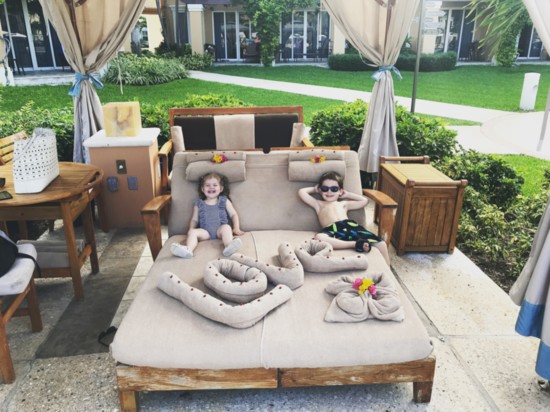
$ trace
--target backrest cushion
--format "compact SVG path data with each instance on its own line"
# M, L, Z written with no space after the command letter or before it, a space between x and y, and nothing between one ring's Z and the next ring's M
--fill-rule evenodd
M245 162L246 180L230 184L230 198L239 214L241 229L245 231L266 230L299 230L320 231L320 226L315 211L300 200L297 193L300 188L313 185L311 182L297 181L289 181L288 175L290 151L271 152L267 154L260 152L247 152ZM188 181L186 175L191 153L184 152L175 154L172 176L172 201L168 228L170 236L177 234L186 234L193 210L193 201L198 195L197 181ZM344 188L348 191L361 194L361 185L357 152L343 151L346 166ZM350 212L349 217L365 225L365 213L362 209Z
M290 147L293 131L294 123L299 122L299 115L295 113L284 113L276 114L254 114L254 123L255 147L262 148L264 152L268 152L270 147ZM184 139L185 150L210 150L216 148L216 137L214 120L214 116L176 116L174 119L174 126L181 126Z
M344 159L344 151L320 149L313 149L309 150L302 150L289 153L289 181L297 181L317 183L321 174L332 171L339 173L345 180L346 174L346 165Z
M188 157L188 164L186 172L186 180L194 182L198 182L201 177L210 172L216 172L226 177L230 183L242 181L246 179L245 166L246 153L241 151L211 151L209 152L199 152L191 153Z

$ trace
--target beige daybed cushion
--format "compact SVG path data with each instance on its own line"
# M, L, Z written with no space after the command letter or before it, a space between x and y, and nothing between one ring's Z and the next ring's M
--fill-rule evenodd
M425 358L433 351L427 332L400 287L398 292L405 312L405 320L401 322L370 320L356 324L324 322L324 316L334 296L325 292L326 284L343 274L306 274L304 285L294 291L292 299L268 314L264 319L248 329L238 330L204 318L157 289L158 277L164 271L174 270L189 284L204 290L202 267L211 260L220 257L223 247L220 240L200 242L192 259L184 260L171 256L169 247L172 242L182 240L184 236L174 236L168 240L123 320L111 346L111 353L115 360L124 364L165 368L233 369L261 367L322 367L393 363ZM240 252L272 264L278 264L277 249L281 242L287 241L294 245L312 237L315 232L285 231L251 231L242 236L243 245ZM377 249L373 248L368 257L370 271L384 271L398 285ZM342 256L355 255L354 250L333 252ZM354 276L361 276L361 271L353 271Z

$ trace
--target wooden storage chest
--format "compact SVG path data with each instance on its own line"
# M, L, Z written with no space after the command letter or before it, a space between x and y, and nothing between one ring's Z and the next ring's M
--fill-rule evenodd
M397 214L391 240L399 255L408 252L445 252L452 253L455 247L457 230L467 180L454 181L427 163L411 163L389 164L382 158L378 179L378 189L393 198L398 204Z

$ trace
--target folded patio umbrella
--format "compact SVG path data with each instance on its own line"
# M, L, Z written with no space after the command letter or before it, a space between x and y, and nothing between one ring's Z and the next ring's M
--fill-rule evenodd
M547 303L550 303L550 199L542 217L535 235L528 261L510 291L510 296L515 303L521 306L516 325L516 331L521 335L541 338L536 365L536 372L545 379L550 379L550 311L546 311Z

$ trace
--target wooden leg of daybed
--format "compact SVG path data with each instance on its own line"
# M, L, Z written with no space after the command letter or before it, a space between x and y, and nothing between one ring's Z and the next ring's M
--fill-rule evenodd
M133 391L119 391L119 397L121 412L137 412L137 392Z
M413 382L413 398L415 402L420 403L425 403L430 402L432 392L433 382Z

